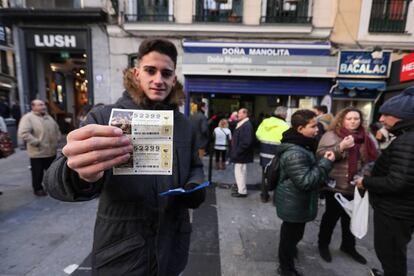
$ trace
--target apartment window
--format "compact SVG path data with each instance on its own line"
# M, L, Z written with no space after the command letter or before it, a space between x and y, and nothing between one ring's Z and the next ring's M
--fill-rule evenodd
M194 19L195 22L209 22L238 23L242 22L242 12L243 0L195 0L196 6L195 4L196 9Z
M311 23L310 8L310 0L265 0L266 14L261 17L261 23L298 23L302 24Z
M172 0L137 0L133 1L129 0L127 10L130 12L125 15L125 21L134 21L153 22L174 21L174 18L172 14Z
M407 16L410 3L411 0L373 0L372 4L371 15L369 25L369 32L390 33L404 33L405 31Z

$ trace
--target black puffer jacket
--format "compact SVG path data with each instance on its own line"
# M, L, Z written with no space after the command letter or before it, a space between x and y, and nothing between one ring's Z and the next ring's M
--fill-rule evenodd
M100 197L95 227L92 259L93 275L105 276L122 275L160 275L164 276L177 275L183 270L187 262L190 239L191 227L189 220L188 208L197 208L204 200L204 190L186 196L160 197L159 193L172 188L201 184L204 178L202 164L194 147L194 134L187 118L175 109L174 113L173 170L173 175L113 175L111 170L106 171L101 181L94 183L87 183L81 180L77 174L66 166L66 157L60 156L52 165L45 176L45 183L48 193L54 198L65 201L79 201L88 200L98 196ZM139 109L132 101L126 91L123 96L115 105L105 106L91 112L88 117L85 124L96 124L107 125L112 108Z
M364 177L363 184L370 194L370 198L371 204L375 211L379 211L387 215L404 220L414 221L414 120L408 121L399 121L390 131L397 137L383 152L376 162L372 172L372 177Z

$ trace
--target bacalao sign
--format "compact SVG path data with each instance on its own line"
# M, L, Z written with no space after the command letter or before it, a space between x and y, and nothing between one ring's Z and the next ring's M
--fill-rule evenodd
M71 31L59 30L43 31L31 30L26 32L26 44L28 48L32 48L41 49L39 48L48 49L86 49L87 43L87 37L85 31Z
M400 80L400 82L406 82L404 81L414 80L414 52L403 57L401 65Z
M372 52L366 51L341 51L338 64L338 77L353 78L388 78L390 73L391 51L382 51L382 57L378 58L373 58Z

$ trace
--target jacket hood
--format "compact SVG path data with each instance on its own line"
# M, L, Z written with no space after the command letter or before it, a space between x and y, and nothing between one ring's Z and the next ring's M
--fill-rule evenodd
M300 146L290 143L283 143L279 146L278 151L281 154L292 149L296 147L300 148Z
M281 119L275 117L271 117L266 119L262 122L262 124L266 131L271 131L272 129L276 129L281 127L285 127L286 123L286 122Z
M122 95L117 101L115 105L124 109L137 109L158 110L178 110L176 105L174 104L170 104L163 102L157 102L147 101L140 104L139 105L134 102L129 92L128 91L124 91Z

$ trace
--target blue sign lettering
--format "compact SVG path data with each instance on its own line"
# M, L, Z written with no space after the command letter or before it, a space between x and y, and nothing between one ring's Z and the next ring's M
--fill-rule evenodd
M338 77L357 77L380 78L385 78L389 76L390 63L391 51L383 51L382 56L378 57L372 55L372 52L364 51L342 51L340 54L338 70Z

